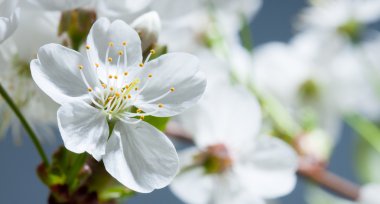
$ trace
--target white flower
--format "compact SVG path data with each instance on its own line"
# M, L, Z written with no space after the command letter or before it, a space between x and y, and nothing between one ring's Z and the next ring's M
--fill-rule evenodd
M65 11L74 9L91 4L95 0L27 0L33 4L37 5L47 10L54 11Z
M349 22L355 22L361 24L367 24L372 23L380 19L380 2L376 0L321 0L321 1L314 3L312 7L306 8L302 14L301 19L306 25L314 28L323 29L331 29L335 30Z
M75 51L56 44L49 44L40 48L37 59L31 62L32 77L40 88L55 101L62 105L58 111L58 124L66 148L76 153L88 152L98 160L102 159L108 172L124 185L138 192L148 192L168 185L177 172L178 168L178 159L174 146L166 136L152 126L142 120L146 116L168 117L178 114L196 103L204 91L206 82L203 74L199 72L197 58L191 55L182 53L173 53L164 55L154 60L149 61L150 56L154 54L153 50L144 62L142 58L141 44L138 34L128 25L119 19L111 23L104 17L95 22L88 37L86 46L87 58ZM109 131L110 125L114 125L112 133Z
M142 47L143 51L147 49L151 46L157 43L159 34L161 30L161 22L157 12L152 11L142 15L133 21L131 25L139 34L142 41Z
M366 30L366 26L379 20L380 20L380 1L376 0L322 0L316 2L310 7L306 9L301 13L300 24L301 27L318 32L323 36L331 39L325 39L328 43L336 41L342 41L346 45L347 41L353 42L358 42L362 39L363 35Z
M361 204L378 204L380 200L380 185L378 184L374 184L367 184L361 188L358 203Z
M18 25L19 15L19 9L15 7L17 7L18 1L16 0L6 0L0 4L0 43L1 43L9 37L16 29Z
M33 8L26 4L20 4L21 13L18 28L12 36L1 45L0 52L0 73L0 81L31 124L37 132L40 140L51 141L55 138L53 129L56 124L56 117L55 113L57 109L57 105L48 98L35 84L31 77L29 65L30 61L35 58L39 47L49 42L59 42L57 35L57 30L60 14L46 12L40 9ZM0 99L0 116L2 119L2 123L0 126L0 137L6 134L2 134L11 128L11 134L17 143L21 142L22 136L21 132L22 130L21 125L4 101ZM25 33L34 38L25 38Z
M280 140L272 137L258 135L261 123L261 113L256 99L243 89L221 85L216 89L207 93L198 107L185 113L180 120L187 131L193 135L196 147L184 150L180 155L182 170L171 185L172 191L187 203L235 203L244 204L263 203L265 198L275 198L287 194L292 191L296 181L295 173L297 166L297 158L295 152L286 144Z

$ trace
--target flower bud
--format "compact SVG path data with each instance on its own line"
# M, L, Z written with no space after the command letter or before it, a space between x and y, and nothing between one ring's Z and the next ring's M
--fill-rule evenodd
M148 49L149 49L157 43L160 30L161 30L161 22L158 13L154 11L143 14L139 17L132 23L132 27L138 32L142 42L142 46L143 52Z
M299 152L303 155L311 157L322 163L326 162L329 158L331 153L332 147L332 142L331 137L324 132L324 131L319 129L315 129L298 137L297 142L297 148Z

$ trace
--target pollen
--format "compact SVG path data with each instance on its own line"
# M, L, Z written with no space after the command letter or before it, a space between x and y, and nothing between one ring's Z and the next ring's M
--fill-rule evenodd
M142 67L145 65L142 63L140 63L139 66Z
M111 79L112 79L112 75L109 75L108 78Z
M136 112L137 113L141 113L143 111L141 109L137 109Z
M108 59L109 62L112 62L113 60L110 56Z
M128 89L129 89L129 85L125 85L125 88Z
M118 92L116 92L115 95L116 97L120 97L120 93Z
M118 79L118 76L116 75L114 75L114 79Z
M171 90L169 91L174 92L175 90L175 88L173 87L169 89Z
M128 74L128 72L124 72L124 76L127 76Z
M118 54L120 56L124 54L123 51L119 51Z
M150 74L148 76L149 78L153 78L151 77L154 75Z
M150 52L153 56L156 52L154 49L151 49Z
M89 50L90 48L90 46L88 45L86 45L86 49Z
M109 42L108 44L111 48L112 46L113 48L114 44L113 42Z
M144 120L145 116L143 115L139 117L141 118L139 119Z
M113 91L115 89L112 87L110 87L110 91Z
M140 88L137 87L136 86L134 90L136 91Z
M127 44L126 40L125 42L124 40L122 43L123 46L126 46Z
M88 92L92 92L94 90L92 88L88 88Z
M159 104L158 105L159 108L163 108L165 106L161 103Z
M100 65L97 63L95 63L96 68L98 68Z
M126 96L122 96L124 97L122 98L126 100L128 98Z
M128 98L128 99L132 99L130 98L132 97L129 93Z
M84 67L83 65L78 65L78 67L81 71Z
M107 85L103 83L101 84L103 88L107 88Z

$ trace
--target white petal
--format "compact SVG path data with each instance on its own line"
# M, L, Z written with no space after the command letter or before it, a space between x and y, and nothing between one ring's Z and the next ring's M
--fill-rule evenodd
M260 107L255 97L242 87L237 86L233 87L225 84L219 83L208 89L208 90L200 102L199 105L187 111L179 117L181 123L189 133L193 134L197 146L204 147L220 143L225 144L231 149L233 154L240 152L242 145L252 144L261 127L261 114Z
M162 117L172 116L180 113L192 106L198 101L204 92L206 85L206 80L204 74L199 69L199 60L193 55L182 53L172 53L161 56L157 59L151 61L146 64L140 74L140 81L141 79L144 87L144 83L148 83L141 94L143 98L136 103L136 106L147 112L151 112L157 110L157 112L151 115ZM159 100L150 103L146 103L170 91L171 87L175 89L175 91L170 93L165 97ZM163 104L163 108L157 108L159 103ZM152 78L148 78L148 74L152 74Z
M161 132L146 122L143 121L135 125L131 125L120 122L116 124L112 134L108 141L106 149L106 153L103 158L106 170L115 178L124 185L137 192L148 193L155 189L159 189L165 187L171 182L178 170L179 160L175 148L169 139Z
M207 203L211 198L211 194L215 185L212 176L204 174L204 170L199 167L196 168L177 175L177 177L173 181L170 186L171 191L182 200L187 203L195 204L202 203Z
M92 60L97 60L93 63L105 64L106 56L106 52L110 42L114 45L110 48L109 57L116 59L119 51L124 51L123 41L127 43L126 48L128 67L132 66L136 66L142 62L142 54L141 41L136 31L123 21L119 20L114 21L111 23L108 19L104 18L99 18L93 25L91 29L87 39L87 43L90 47L89 51L91 56Z
M43 8L47 10L54 11L65 11L75 9L80 7L83 6L89 5L94 0L29 0L30 2Z
M40 88L55 101L60 104L67 102L76 98L85 96L88 92L88 88L81 76L78 66L83 65L84 67L83 71L90 86L93 89L100 86L99 82L96 76L96 74L85 59L80 53L57 44L47 44L39 49L38 54L38 59L33 60L31 63L31 73L34 80L39 87Z
M78 100L73 102L62 105L59 109L57 113L58 125L65 147L69 150L76 153L80 153L87 152L92 155L95 159L100 160L102 155L105 153L107 139L109 134L108 124L107 123L106 116L99 110L83 102Z
M16 8L18 0L5 0L0 6L0 43L1 43L5 40L12 34L13 34L16 29L18 25L20 13L19 8Z
M254 151L246 154L245 158L240 158L240 161L237 161L234 169L240 177L240 182L255 195L265 198L274 198L285 195L291 192L294 188L296 180L297 158L296 154L289 145L278 139L273 137L267 137L267 136L260 139L256 145Z
M359 204L378 204L380 199L380 184L376 184L372 183L373 184L367 184L363 187L361 188L360 193L359 200Z

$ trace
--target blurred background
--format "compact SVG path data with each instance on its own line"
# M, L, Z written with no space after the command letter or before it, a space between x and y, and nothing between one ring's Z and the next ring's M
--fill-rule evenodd
M0 143L0 203L8 204L15 203L45 203L48 195L48 189L38 180L35 169L40 160L29 138L24 136L21 145L15 145L11 137L6 137ZM285 1L271 0L265 0L261 9L251 24L253 39L255 46L272 41L278 41L287 42L294 33L292 23L294 23L296 15L300 10L306 6L306 2L301 0L289 0ZM332 157L332 161L328 168L333 172L338 174L352 181L357 182L354 166L355 166L354 157L356 149L356 143L358 139L353 132L345 125L341 141L334 150ZM140 194L127 201L131 204L156 203L177 204L184 203L177 199L166 187L165 189L157 190L150 194ZM306 184L303 179L299 179L296 188L293 193L280 199L279 203L288 204L302 204L306 203L304 196ZM48 154L53 152L57 147L61 145L61 140L57 137L57 141L47 145ZM188 144L178 141L175 143L179 149L186 147ZM60 133L56 132L57 136Z

